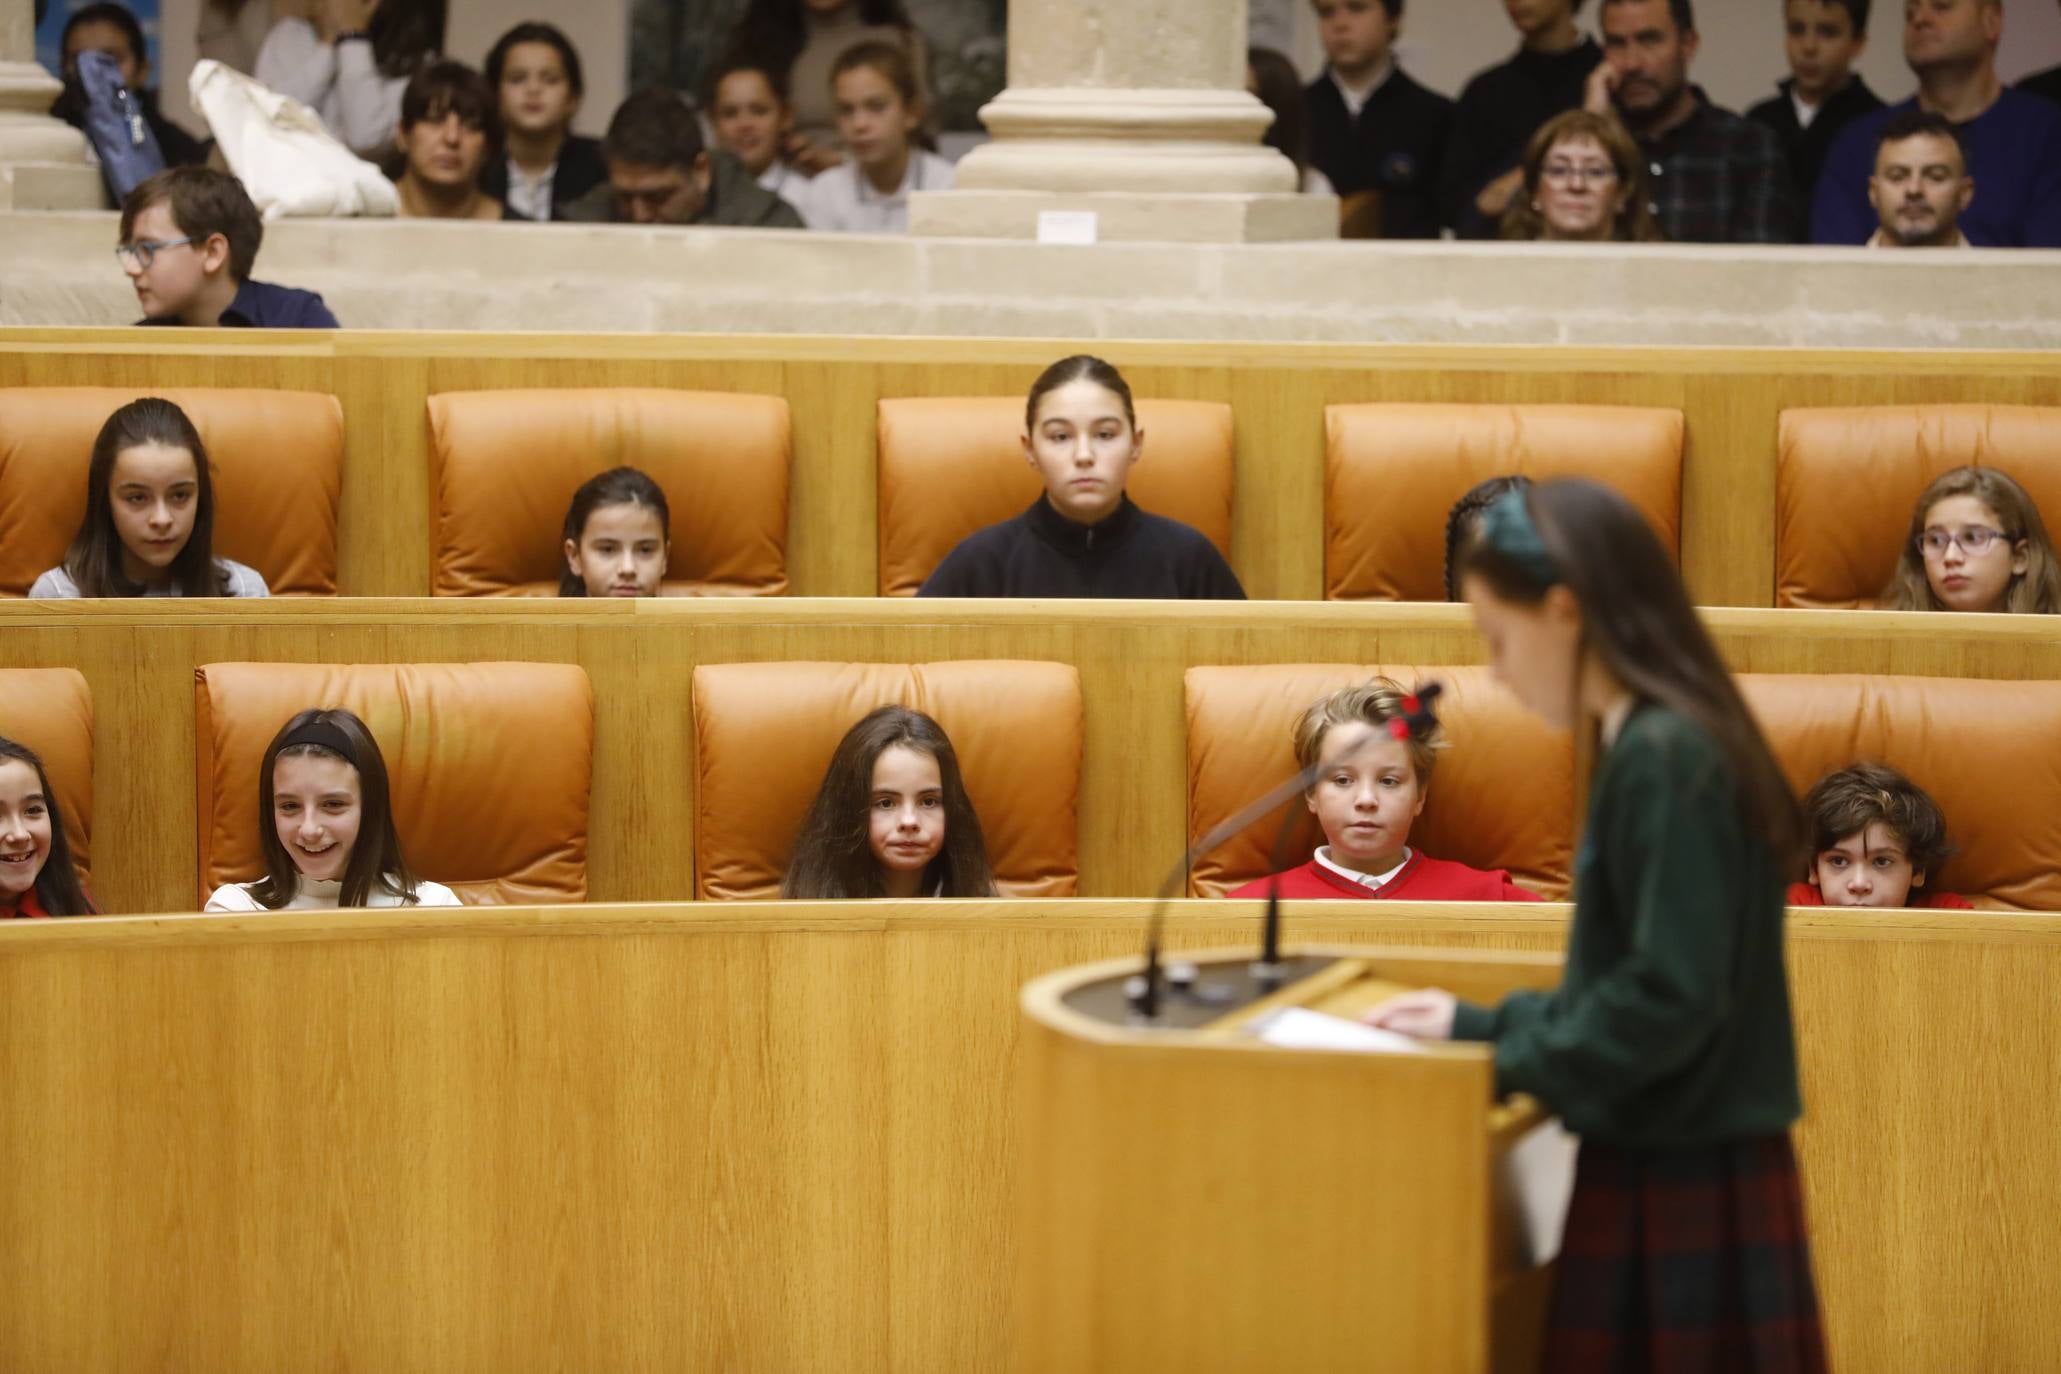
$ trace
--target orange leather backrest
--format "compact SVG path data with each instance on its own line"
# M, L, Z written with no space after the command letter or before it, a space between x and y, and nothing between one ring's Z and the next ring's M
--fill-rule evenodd
M1985 906L2061 912L2061 682L2001 681L1912 677L1749 675L1740 678L1743 691L1799 797L1825 774L1858 761L1884 762L1904 772L1936 800L1959 852L1927 886L1962 894Z
M787 591L786 552L791 434L788 402L775 396L648 389L454 391L429 397L434 596L556 595L563 558L563 523L574 492L585 480L617 466L633 466L649 475L667 495L671 549L663 592L668 595L781 595Z
M38 575L61 561L85 514L86 480L95 439L113 410L143 396L162 397L180 406L194 423L210 459L216 508L214 553L256 568L273 594L333 595L336 591L338 513L343 455L342 409L330 394L257 389L190 388L0 387L0 595L23 596Z
M69 668L0 669L0 736L30 747L41 758L62 815L65 831L82 883L88 880L92 798L92 701L87 684L81 673Z
M968 535L1021 513L1044 488L1023 454L1024 401L1013 397L882 399L878 404L879 591L884 596L911 596L951 550ZM1231 406L1211 402L1144 400L1135 404L1144 445L1127 487L1131 499L1146 511L1186 523L1202 532L1228 560L1231 552L1234 427Z
M1678 410L1612 406L1383 403L1326 406L1325 582L1327 599L1444 601L1444 539L1451 507L1469 488L1491 477L1520 474L1537 480L1582 475L1610 484L1641 512L1679 563L1684 421Z
M696 741L695 834L696 896L704 900L776 897L800 824L839 742L856 721L880 706L901 704L933 716L951 740L981 827L999 892L1008 896L1071 897L1078 886L1077 813L1084 722L1078 676L1073 666L1046 662L962 661L911 665L803 662L742 663L696 667L691 678Z
M293 714L314 707L350 709L369 725L388 771L395 821L404 856L418 876L450 886L469 904L568 903L584 899L593 735L593 697L585 670L573 665L531 663L369 665L217 663L195 669L199 891L202 898L221 883L252 880L263 873L258 837L259 767L270 741Z
M1933 480L1956 466L2000 468L2027 489L2053 534L2061 519L2061 408L1961 404L1941 405L1792 409L1781 413L1777 472L1776 591L1778 607L1872 608L1895 568L1917 499Z
M1434 677L1447 688L1437 707L1447 745L1437 756L1424 812L1412 828L1411 845L1427 854L1485 869L1507 869L1518 883L1548 898L1564 897L1570 886L1574 758L1568 734L1548 729L1479 666L1429 668L1311 664L1189 668L1185 675L1188 765L1188 834L1195 839L1297 771L1291 730L1308 705L1341 688L1384 674L1410 687ZM1285 814L1296 816L1283 867L1304 863L1324 838L1300 797L1197 860L1190 877L1189 895L1210 898L1265 874Z

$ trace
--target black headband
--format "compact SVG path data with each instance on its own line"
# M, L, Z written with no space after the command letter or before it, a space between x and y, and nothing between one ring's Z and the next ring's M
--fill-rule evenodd
M358 767L357 748L338 725L316 718L295 728L280 740L279 751L298 745L313 745L337 754L354 767Z

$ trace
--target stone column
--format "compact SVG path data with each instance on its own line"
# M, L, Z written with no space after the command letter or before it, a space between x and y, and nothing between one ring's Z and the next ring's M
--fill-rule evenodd
M35 62L33 0L0 0L0 212L33 209L100 209L104 203L100 173L89 163L84 135L47 113L62 85Z
M1040 210L1095 211L1100 239L1224 242L1335 238L1338 228L1336 199L1299 195L1292 162L1258 142L1272 116L1246 89L1247 0L1015 0L1009 7L1008 88L980 114L994 140L970 152L959 164L954 191L914 194L909 215L912 234L1034 238Z

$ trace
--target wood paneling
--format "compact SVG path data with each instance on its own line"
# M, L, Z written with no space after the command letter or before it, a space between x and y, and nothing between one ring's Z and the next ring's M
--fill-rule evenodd
M1138 603L970 603L815 599L598 602L284 600L207 605L172 602L0 602L0 667L77 666L95 699L94 886L105 909L119 913L187 909L196 899L192 668L218 661L381 663L511 661L574 662L587 669L597 702L588 889L596 901L680 900L692 892L692 740L689 677L698 663L773 660L920 662L985 657L1073 663L1082 675L1086 746L1080 816L1081 893L1090 897L1152 894L1187 843L1182 673L1195 664L1349 662L1415 665L1479 663L1482 651L1467 608L1441 605L1142 605ZM2061 644L2043 617L1970 619L1876 612L1712 611L1708 621L1738 671L2061 678Z
M0 1213L13 1275L0 1289L0 1367L25 1370L436 1370L657 1369L993 1372L1007 1361L1016 990L1036 973L1136 951L1147 903L1081 901L474 910L12 923L0 929ZM2061 923L1983 913L1846 914L1795 914L1789 946L1808 1114L1798 1136L1834 1367L1886 1374L2061 1368L2061 1332L2048 1291L2061 1259L2061 1180L2052 1163L2061 1124ZM1290 908L1293 941L1556 950L1565 909L1349 904ZM1253 904L1175 903L1169 929L1174 947L1252 945Z
M874 403L884 396L1022 394L1041 367L1079 345L1065 342L751 336L521 335L347 332L265 336L265 342L212 333L0 329L0 385L232 385L331 389L345 404L347 457L342 512L341 590L350 595L420 595L429 591L426 396L439 391L520 387L645 386L767 392L790 400L795 438L789 556L796 595L870 596L876 586ZM1683 560L1691 590L1702 605L1770 606L1773 598L1774 470L1778 414L1783 407L1959 401L2061 405L2061 375L2044 354L1710 349L1497 348L1235 343L1120 343L1103 347L1141 395L1228 401L1238 416L1233 565L1255 599L1318 599L1322 594L1322 412L1325 404L1380 401L1571 402L1678 407L1687 419Z

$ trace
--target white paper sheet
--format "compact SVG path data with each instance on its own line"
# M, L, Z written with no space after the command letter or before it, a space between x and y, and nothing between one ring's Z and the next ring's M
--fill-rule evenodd
M1262 1042L1282 1048L1300 1049L1422 1053L1424 1048L1413 1038L1343 1018L1298 1007L1288 1007L1271 1013L1252 1025L1252 1031Z

